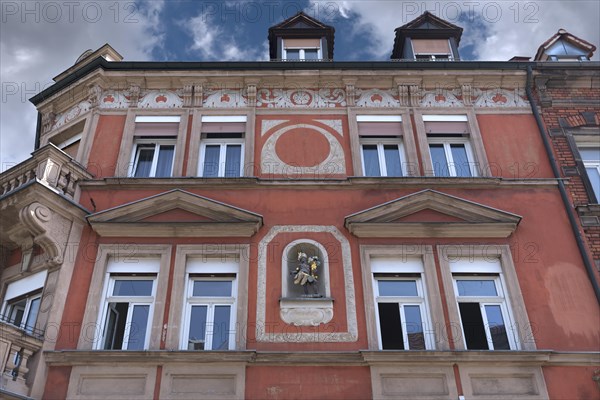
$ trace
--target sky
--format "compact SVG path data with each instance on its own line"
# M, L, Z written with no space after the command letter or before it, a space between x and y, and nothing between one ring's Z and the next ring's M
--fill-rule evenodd
M595 0L551 1L410 1L388 0L335 1L299 0L180 1L174 0L127 1L123 0L93 1L52 0L38 1L14 1L0 0L0 80L1 84L0 121L0 173L28 158L34 147L37 112L28 99L53 84L52 78L71 66L85 50L98 48L108 42L128 61L255 61L268 59L267 29L300 11L335 27L334 59L338 61L383 61L389 59L394 41L394 29L412 20L427 11L464 28L459 50L463 60L505 61L516 55L533 57L538 47L561 28L596 45L600 46L600 2Z

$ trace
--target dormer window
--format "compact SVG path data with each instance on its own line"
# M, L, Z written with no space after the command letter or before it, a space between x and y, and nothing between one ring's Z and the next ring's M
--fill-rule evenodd
M576 36L571 34L563 29L560 30L540 46L534 58L534 61L548 61L571 62L589 61L596 49L594 45Z
M284 39L283 44L284 42L283 60L318 60L323 58L321 53L320 40L318 39Z

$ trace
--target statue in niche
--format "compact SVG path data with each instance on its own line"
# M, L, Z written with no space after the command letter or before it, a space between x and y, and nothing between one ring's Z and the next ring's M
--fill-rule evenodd
M318 293L318 268L320 267L321 263L318 256L309 257L302 251L298 251L298 267L290 273L294 279L294 284L302 286L304 293L303 297L322 297L322 295ZM309 286L310 288L310 294L309 291Z

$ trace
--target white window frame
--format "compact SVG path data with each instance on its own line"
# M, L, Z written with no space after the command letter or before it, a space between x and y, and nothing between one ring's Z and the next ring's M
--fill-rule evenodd
M404 145L402 139L390 137L391 138L381 138L362 136L360 137L361 161L363 176L367 176L365 167L364 152L363 145L377 145L378 157L380 169L380 177L387 177L387 166L385 158L384 147L386 145L398 145L399 156L402 173L400 176L406 176L406 166Z
M149 177L155 177L159 154L161 146L174 146L174 152L171 167L171 178L173 175L173 171L176 155L177 148L176 143L176 139L135 139L132 151L130 167L129 166L128 177L134 177L136 171L139 158L139 154L141 149L139 145L152 144L154 145L154 153Z
M487 275L483 275L459 273L452 273L452 279L457 306L462 302L467 303L479 303L479 305L489 350L494 350L492 338L485 308L486 305L496 305L500 307L505 325L506 333L508 339L510 350L520 350L520 346L519 342L515 336L514 330L515 326L514 319L512 315L509 300L504 291L505 284L501 274ZM460 280L493 281L497 292L497 296L488 296L484 297L478 296L459 296L457 281ZM463 341L465 347L467 350L467 345L459 306L458 310Z
M463 144L465 147L470 173L471 171L471 177L477 177L478 175L474 155L471 146L469 138L459 138L445 137L441 135L437 137L428 136L428 149L430 156L433 174L435 176L435 167L434 162L429 145L434 144L443 144L450 177L457 177L457 173L451 150L451 144Z
M220 277L218 273L210 277L200 277L188 273L186 276L186 289L185 293L186 303L184 310L183 323L183 327L180 340L180 350L188 350L189 342L189 334L191 319L191 311L193 306L207 306L207 311L205 335L205 343L204 350L197 350L200 351L213 350L212 345L214 330L214 311L216 306L230 306L230 325L228 344L228 350L234 350L236 345L236 329L237 299L237 288L238 275L232 276L228 273ZM219 296L193 296L193 287L195 281L232 281L231 296L227 297Z
M31 333L34 331L36 322L39 315L40 309L38 309L33 325L27 325L27 323L31 309L32 302L37 299L41 301L42 293L42 289L36 289L36 290L29 292L25 294L5 301L2 313L3 319L8 323L21 329L27 331L25 332ZM25 307L23 311L23 316L21 322L17 325L12 322L11 321L12 308L14 307L14 300L23 296L26 301Z
M587 168L595 168L600 176L600 160L586 160L582 157L580 152L581 159L587 175ZM584 145L577 146L579 151L587 149L599 149L600 152L600 146ZM595 191L593 185L592 188L596 197L596 201L600 203L600 194ZM591 184L591 178L588 174L588 178Z
M220 138L202 139L201 144L200 155L198 167L199 176L203 178L204 172L204 164L207 145L220 145L219 161L219 165L217 177L225 177L226 163L226 150L229 145L241 145L240 154L240 173L239 177L243 177L244 167L244 161L245 141L244 136L240 138ZM241 132L243 136L246 133ZM237 177L229 177L233 179Z
M284 60L288 60L287 55L287 51L290 50L299 50L299 58L298 60L294 59L289 61L301 61L306 60L305 55L305 50L312 50L316 49L317 51L317 59L314 60L320 60L323 58L322 55L321 47L284 47L283 52L283 56ZM313 61L311 58L309 61Z
M406 274L398 273L398 277L375 277L379 273L374 273L372 280L375 309L376 324L379 350L384 350L382 341L381 328L378 303L394 303L399 305L400 314L404 347L404 350L412 350L409 345L408 332L404 310L405 306L416 305L420 307L421 318L423 325L423 331L426 350L430 350L435 349L435 340L432 329L431 320L427 298L424 287L422 273L417 276L411 276L414 274ZM417 296L379 296L379 288L378 281L415 281L417 289Z
M123 344L121 349L111 349L114 350L127 350L129 343L129 337L131 326L131 319L133 315L134 306L139 305L149 305L148 318L143 349L147 350L149 345L154 309L158 279L157 274L150 274L145 276L120 274L118 275L107 273L105 288L103 292L103 304L100 311L100 316L98 320L102 321L101 330L101 339L95 343L95 348L99 350L104 350L109 318L109 303L129 303L128 307L123 338ZM152 296L113 296L109 294L114 292L114 286L117 280L131 281L129 280L152 280Z

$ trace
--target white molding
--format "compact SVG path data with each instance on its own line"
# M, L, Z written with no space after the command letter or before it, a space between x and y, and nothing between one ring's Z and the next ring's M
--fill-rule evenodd
M143 115L139 115L135 117L135 123L179 123L181 119L180 116L169 116L165 115L157 116Z
M357 115L356 118L357 122L402 122L402 116L398 115Z
M280 225L272 227L259 243L259 255L257 276L262 277L268 277L267 272L268 246L277 235L281 233L329 233L340 242L344 277L344 294L346 306L346 323L348 328L347 332L324 333L317 335L313 332L303 333L296 333L286 332L270 333L266 332L267 279L258 278L257 283L256 342L286 343L311 342L356 342L358 338L358 332L356 306L357 302L355 295L354 282L350 244L343 234L335 226L307 225Z
M206 123L224 123L228 122L233 123L246 123L247 119L246 115L226 115L222 116L214 115L203 115L201 118L201 122Z
M421 119L425 122L468 122L468 120L467 115L444 115L424 114Z

